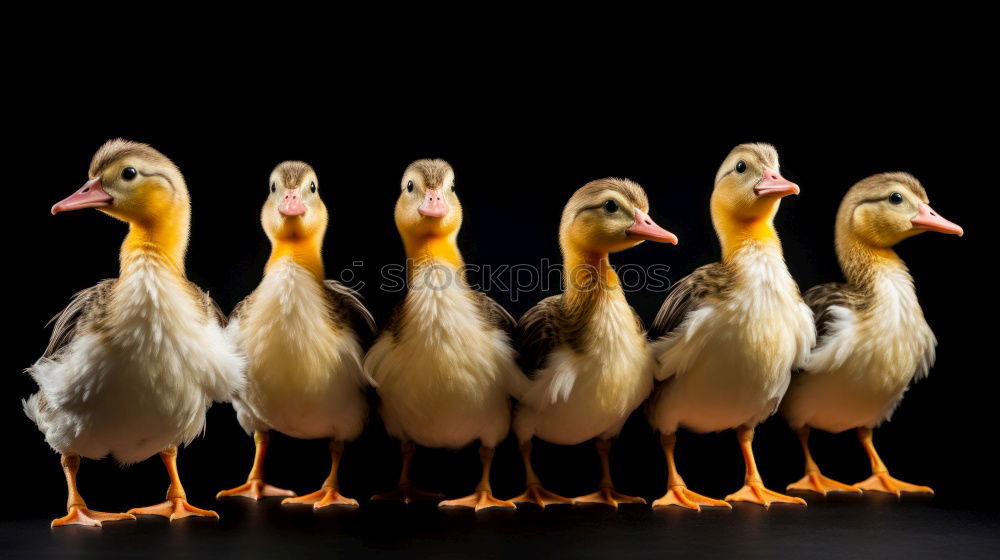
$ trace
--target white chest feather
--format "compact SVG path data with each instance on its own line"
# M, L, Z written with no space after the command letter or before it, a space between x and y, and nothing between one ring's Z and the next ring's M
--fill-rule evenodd
M368 383L362 367L363 353L354 331L348 325L336 325L332 319L331 303L321 282L308 270L289 258L272 264L260 285L251 297L244 313L230 324L228 331L248 357L247 386L234 404L241 424L248 431L272 428L294 437L305 438L333 437L344 440L352 439L360 433L368 411L362 388Z
M812 313L802 300L798 289L779 253L765 248L745 247L734 258L735 274L723 300L705 303L691 312L677 330L654 344L654 355L658 358L657 378L676 377L661 395L662 405L673 409L663 422L672 430L678 422L703 431L710 431L759 422L772 413L787 389L793 369L805 363L816 337Z
M648 397L653 385L653 362L645 335L637 326L632 310L623 297L601 298L582 333L581 343L574 348L567 344L556 347L546 359L545 367L536 374L518 412L515 426L522 440L533 434L555 443L574 444L595 437L615 434L629 415Z
M878 272L872 289L874 294L869 307L857 312L841 307L830 308L835 320L810 357L806 370L812 374L833 374L853 379L852 383L868 387L872 391L893 394L901 393L912 379L926 376L935 358L936 339L925 320L914 290L911 278L904 268L894 268Z
M460 440L477 436L486 416L503 415L503 419L490 419L487 423L502 423L502 431L506 433L507 400L522 382L507 335L487 323L474 295L452 267L441 265L423 267L414 274L404 303L403 320L395 332L384 332L366 356L365 364L376 383L390 431L402 432L426 445L461 446Z
M349 327L335 325L331 318L331 304L321 283L306 269L289 259L273 264L252 297L246 311L238 322L234 321L229 329L248 357L248 376L252 391L260 392L274 399L324 392L329 384L339 381L347 387L361 388L365 381L361 363L361 350L355 334Z
M224 334L220 325L201 308L202 304L181 278L154 257L141 257L130 260L112 292L101 332L81 332L56 360L42 360L31 369L48 405L35 415L52 446L61 451L70 449L89 457L100 457L110 452L124 462L138 461L172 444L191 441L203 428L205 411L212 401L228 400L243 385L243 359Z

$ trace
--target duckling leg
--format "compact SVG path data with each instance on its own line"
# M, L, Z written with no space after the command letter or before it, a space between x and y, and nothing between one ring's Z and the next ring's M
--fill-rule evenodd
M320 490L300 497L291 497L283 499L282 504L312 504L315 509L336 505L358 506L358 502L354 499L346 497L339 493L338 474L340 460L344 449L344 443L334 439L330 439L331 471Z
M101 526L104 521L129 520L134 520L135 516L128 513L121 514L96 511L88 508L78 491L76 483L76 476L79 469L80 461L79 455L71 454L61 455L61 463L66 479L68 492L67 509L67 515L51 521L51 528L67 525Z
M532 503L540 507L544 508L550 505L559 504L573 504L575 500L558 495L543 488L539 479L533 469L531 460L532 440L528 439L520 445L521 452L526 472L526 488L525 492L511 500L513 503Z
M674 451L676 440L676 434L661 434L661 442L666 459L668 472L668 477L667 481L668 489L665 495L652 503L653 508L674 505L700 511L701 506L732 508L732 506L726 501L712 499L688 490L683 480L677 471L674 458Z
M482 444L479 451L482 467L482 477L473 494L463 498L439 502L439 507L466 507L473 508L477 511L490 507L517 508L513 502L499 499L493 496L490 484L490 471L494 454L494 448Z
M622 503L646 503L644 498L625 495L617 492L614 488L610 472L609 458L611 443L610 439L598 438L595 443L602 465L602 476L599 490L591 494L574 498L576 503L596 503L605 504L615 508Z
M824 476L813 459L809 447L809 438L810 430L809 426L802 426L797 432L802 448L805 460L805 476L797 482L788 485L786 490L807 491L815 492L825 496L829 492L841 492L861 494L862 490L858 487L842 483Z
M143 515L155 515L166 517L171 521L191 516L219 518L218 514L214 511L201 509L190 505L187 501L185 492L180 480L176 463L178 451L176 445L160 453L160 457L164 464L170 480L166 496L167 500L163 503L151 506L131 509L128 513Z
M251 470L248 476L246 483L231 489L218 492L216 499L231 496L237 496L249 498L255 500L259 500L263 497L276 496L296 496L295 492L275 487L264 482L263 469L263 464L269 442L269 432L265 430L254 431L255 454Z
M445 497L443 494L425 491L414 488L409 474L413 455L417 446L411 441L401 442L402 465L400 478L396 489L388 492L377 494L370 498L374 501L379 500L398 501L408 504L415 500L440 500Z
M765 487L756 466L752 448L752 442L754 431L752 427L740 426L737 430L737 436L744 458L746 467L745 484L740 490L726 497L726 501L747 501L769 507L771 503L786 503L806 505L805 499L789 496L772 491Z
M896 479L889 475L887 468L880 458L873 444L872 437L872 429L865 427L857 429L859 438L869 456L871 463L872 476L865 480L854 485L865 491L873 491L893 494L898 497L902 492L933 495L933 491L930 487L911 484Z

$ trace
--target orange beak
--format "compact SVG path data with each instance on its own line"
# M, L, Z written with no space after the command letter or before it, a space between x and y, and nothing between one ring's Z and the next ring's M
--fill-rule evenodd
M54 215L60 212L90 208L100 208L110 206L114 200L113 197L103 190L100 182L100 178L95 178L86 182L83 186L70 196L55 204L51 209L51 213Z
M676 235L662 228L651 219L649 215L639 209L635 209L635 223L625 231L628 236L644 240L648 240L656 242L669 243L676 245L678 242Z
M932 231L948 234L955 234L961 237L965 233L962 227L944 218L938 214L927 204L921 202L916 216L911 219L914 229Z
M795 184L783 178L778 172L763 165L764 176L754 189L758 197L774 197L781 198L791 195L798 195L800 191L799 187Z

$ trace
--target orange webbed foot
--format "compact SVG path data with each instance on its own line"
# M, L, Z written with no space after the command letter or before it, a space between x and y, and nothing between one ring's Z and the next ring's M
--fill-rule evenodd
M528 486L523 494L509 500L515 503L532 503L542 508L546 508L550 505L571 505L575 503L573 499L564 497L548 490L537 484L533 484Z
M654 501L652 507L678 506L700 511L702 506L731 508L732 507L727 501L713 499L696 493L686 488L686 486L680 485L669 488L663 497Z
M281 504L293 504L312 505L314 509L318 509L330 506L339 505L357 507L359 504L357 500L343 496L337 489L331 488L322 488L322 489L300 497L291 497L283 499Z
M728 502L737 501L742 501L754 503L767 507L774 503L785 503L801 505L807 505L806 501L802 498L785 495L768 489L761 483L748 483L735 493L731 494L724 499Z
M441 493L424 491L413 487L409 485L402 485L391 491L378 494L371 497L371 501L397 501L408 505L414 501L437 501L442 500L445 496Z
M825 476L818 471L809 471L803 478L796 482L788 485L786 491L803 491L814 492L825 496L830 492L837 492L859 494L863 493L860 487L855 486L842 483Z
M442 501L437 505L442 508L453 507L460 507L473 508L477 511L488 508L498 507L500 508L515 509L516 505L511 501L495 498L490 490L478 490L472 494L463 498Z
M296 496L295 492L290 490L279 488L266 483L261 479L253 479L241 485L231 489L221 491L217 493L216 499L220 499L224 497L243 497L259 501L264 497L269 497L280 496L289 497Z
M165 517L171 521L191 516L214 518L218 519L219 515L216 512L195 507L189 504L185 498L172 498L160 504L151 506L131 509L128 513L139 515L155 515Z
M854 485L864 491L872 491L893 494L898 497L903 493L909 493L929 495L935 494L930 487L911 484L901 481L890 476L888 472L875 473L865 480Z
M51 522L51 527L56 527L70 525L76 525L101 527L103 523L108 521L135 520L135 516L130 513L110 513L91 510L85 506L74 506L69 506L69 510L66 516L56 519Z
M594 493L574 498L574 503L595 503L607 505L617 509L620 504L645 504L646 500L640 497L629 496L618 492L610 487L603 487Z

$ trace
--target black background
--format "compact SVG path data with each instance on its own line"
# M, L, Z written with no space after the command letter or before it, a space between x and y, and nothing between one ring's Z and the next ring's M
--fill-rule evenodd
M458 242L468 264L497 265L558 260L557 228L561 207L576 188L595 178L624 175L647 189L653 218L681 239L676 247L648 243L612 257L613 264L667 264L673 281L719 256L707 208L715 171L732 146L747 141L768 141L778 148L784 176L802 186L802 194L784 200L776 220L790 270L802 288L841 278L833 250L833 221L840 198L853 183L875 172L906 170L923 182L935 210L966 228L965 238L928 233L902 243L897 250L910 267L925 314L939 341L938 360L929 377L909 390L892 421L876 431L876 444L894 476L936 489L932 503L909 500L910 506L941 508L941 521L952 511L980 511L992 495L989 458L997 382L988 354L995 308L992 286L995 161L981 135L997 123L979 82L970 79L965 65L930 70L919 64L853 76L845 64L834 72L797 77L751 66L735 79L710 70L697 91L663 69L645 83L620 66L592 75L585 67L570 80L553 80L547 69L460 80L415 67L390 80L318 69L315 81L296 73L245 85L193 76L148 84L149 91L116 89L117 74L52 75L19 108L18 144L8 217L8 326L0 414L5 430L6 504L0 516L36 529L64 511L65 491L57 457L21 411L20 400L35 391L31 378L20 371L39 357L50 335L44 324L79 290L117 274L118 247L127 227L91 209L52 217L48 208L83 184L92 153L108 138L121 137L149 143L171 158L185 175L194 205L187 275L229 310L258 284L270 248L258 222L271 168L284 159L303 159L314 166L331 217L324 253L329 278L361 260L362 295L380 323L401 295L379 291L379 270L405 259L391 214L404 166L418 157L443 157L453 165L466 218ZM213 508L215 492L243 482L252 457L252 440L241 431L229 404L217 404L209 411L207 433L179 454L182 477L193 504ZM78 483L89 506L111 512L159 502L167 486L161 464L154 458L125 469L109 460L83 462ZM716 498L740 488L744 467L732 432L708 435L680 434L678 464L690 488ZM340 473L343 493L361 500L394 486L399 466L398 448L374 413L362 438L348 445ZM613 447L613 469L618 490L654 499L665 491L664 461L655 435L637 412ZM269 482L304 493L318 488L328 470L327 444L275 435L266 466ZM563 448L536 442L536 468L549 489L571 496L594 491L600 473L592 444ZM413 469L418 485L457 497L471 492L479 474L475 445L460 451L419 449ZM803 475L797 440L779 417L759 427L754 449L766 483L776 491ZM814 434L813 451L825 474L850 483L869 476L867 459L852 434ZM512 437L498 448L492 483L498 496L511 497L523 490L523 471ZM517 317L548 293L511 294L498 289L489 293ZM665 294L639 290L628 298L648 324ZM874 511L866 498L839 510L844 515L892 516L894 503ZM391 517L332 520L341 527L370 523L390 531L407 522ZM568 532L595 523L594 517L573 524L574 513L560 514ZM739 507L755 527L770 519ZM814 508L835 507L814 496L806 520Z

